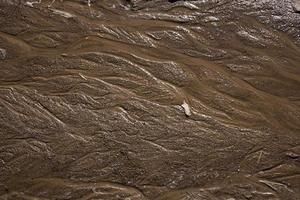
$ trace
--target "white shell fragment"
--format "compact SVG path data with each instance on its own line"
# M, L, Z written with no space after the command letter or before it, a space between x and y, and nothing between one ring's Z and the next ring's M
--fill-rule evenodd
M67 12L55 9L50 9L53 13L61 16L67 18L71 18L75 17L75 16Z
M183 104L181 105L184 110L186 116L189 116L187 117L191 116L191 112L190 107L186 102L187 101L183 101Z
M30 7L34 7L34 4L40 4L41 2L41 0L36 0L38 1L29 2L31 1L26 1L25 4L26 5Z
M5 49L0 48L0 60L4 60L6 58L6 54L7 54Z
M79 76L85 80L87 80L87 78L83 75L80 73L79 72Z

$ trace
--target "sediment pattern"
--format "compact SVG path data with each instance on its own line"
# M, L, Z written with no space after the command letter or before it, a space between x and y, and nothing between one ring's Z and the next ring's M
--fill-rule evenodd
M300 193L299 181L300 129L300 15L294 11L290 0L272 1L213 0L191 1L137 0L127 1L115 0L91 1L89 7L86 1L67 0L43 1L39 2L21 1L17 4L1 1L0 6L0 199L52 199L61 200L65 199L176 200L200 199L211 200L263 200L267 199L298 200Z

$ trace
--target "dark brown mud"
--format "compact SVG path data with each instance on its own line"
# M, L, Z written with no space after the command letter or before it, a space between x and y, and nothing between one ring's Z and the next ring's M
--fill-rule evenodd
M33 1L0 1L0 200L24 199L33 200L97 199L114 200L250 200L298 200L300 194L300 15L295 9L295 2L288 0L259 0L255 1L231 0L201 0L197 1L139 0L126 1L118 0L79 1L73 0L42 0L40 4Z

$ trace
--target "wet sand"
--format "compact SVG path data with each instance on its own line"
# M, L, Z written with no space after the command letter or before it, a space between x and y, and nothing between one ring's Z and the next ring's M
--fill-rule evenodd
M291 0L248 1L238 0L201 1L133 0L94 0L89 7L87 1L73 0L57 0L51 5L52 0L42 0L42 3L25 3L30 1L0 1L0 200L24 199L29 200L101 199L113 200L299 200L300 193L300 14L296 12Z

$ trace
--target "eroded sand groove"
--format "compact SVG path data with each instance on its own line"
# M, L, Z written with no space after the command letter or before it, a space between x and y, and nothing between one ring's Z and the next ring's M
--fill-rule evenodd
M24 1L17 5L0 0L0 199L75 199L178 200L188 199L227 200L266 199L297 200L300 194L299 182L300 126L300 14L296 13L289 0L279 1L177 1L173 3L162 0L149 1L139 0L128 1L116 0L91 1L89 7L86 1L57 0L53 3L45 0L28 6Z

